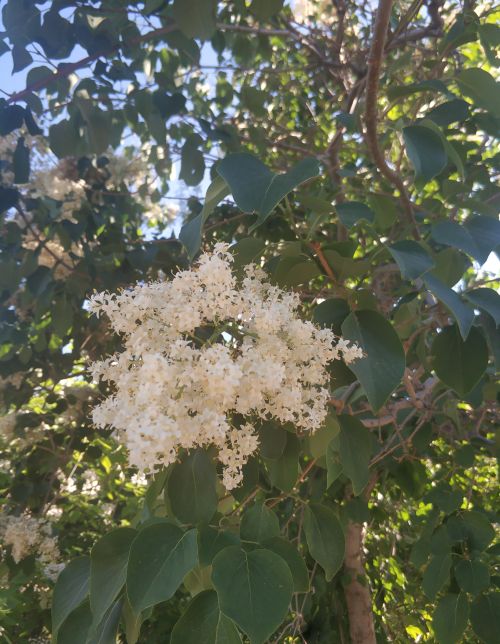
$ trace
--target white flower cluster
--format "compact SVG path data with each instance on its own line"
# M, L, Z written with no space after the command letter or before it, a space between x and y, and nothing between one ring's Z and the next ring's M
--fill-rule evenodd
M33 192L33 196L40 197L46 196L62 203L61 210L61 218L72 220L74 212L80 209L86 197L85 188L85 182L77 177L74 166L69 160L63 159L56 166L45 169L40 169L35 175L31 183L31 187Z
M56 538L52 534L52 529L50 524L47 520L38 518L25 514L18 516L1 514L0 519L0 534L3 547L11 547L12 558L17 563L29 555L34 554L39 562L43 567L45 575L53 581L63 566L58 560L60 556Z
M335 336L329 329L321 329L298 317L299 297L266 282L264 271L254 265L246 266L244 279L238 284L231 267L232 257L226 244L217 244L213 253L203 254L194 268L180 272L170 281L139 284L119 294L100 293L91 297L90 308L96 314L105 313L116 331L123 335L124 351L91 366L92 375L114 383L114 392L93 410L93 421L99 427L113 427L128 449L130 462L142 471L173 462L179 449L213 444L219 451L219 459L225 467L224 484L230 490L242 481L241 467L259 447L253 424L258 420L271 418L292 423L299 429L313 431L323 425L329 396L327 364L340 357L349 363L361 355L360 349Z

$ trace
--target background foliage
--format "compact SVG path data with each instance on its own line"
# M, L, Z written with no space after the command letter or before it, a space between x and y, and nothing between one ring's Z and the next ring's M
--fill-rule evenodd
M2 533L0 616L6 642L44 641L53 628L60 642L129 642L350 641L496 642L499 619L495 491L500 305L497 277L481 268L500 243L497 144L500 92L495 76L500 30L493 4L434 0L372 4L342 0L312 2L183 0L6 1L0 54L26 76L26 90L0 99L0 300L0 350ZM260 456L247 466L243 485L230 496L221 488L208 453L189 455L148 484L127 466L125 450L108 433L92 428L88 409L103 390L90 383L85 364L118 348L104 320L88 317L86 301L93 289L114 290L184 268L200 249L222 240L233 242L237 266L260 261L278 285L299 290L305 316L361 344L367 356L351 367L334 367L329 422L311 439L276 425L262 426ZM5 529L14 516L33 517L57 536L62 572L55 588L35 545L16 558ZM206 483L186 493L182 467Z

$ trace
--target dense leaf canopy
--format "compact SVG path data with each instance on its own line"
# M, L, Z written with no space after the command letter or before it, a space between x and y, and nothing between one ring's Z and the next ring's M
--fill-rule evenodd
M500 613L495 536L495 430L499 427L500 305L497 253L500 247L499 164L500 87L498 81L499 12L492 3L432 0L361 2L357 0L141 0L7 0L2 3L1 63L26 82L23 90L0 97L0 348L1 536L0 633L7 642L45 641L54 632L59 644L105 642L280 642L497 642ZM122 339L111 332L106 318L89 315L89 298L95 290L116 292L136 282L170 278L217 242L230 243L237 275L251 261L263 267L275 285L298 292L302 316L358 344L365 353L354 364L332 363L328 420L313 436L271 419L259 423L260 452L245 465L242 485L225 491L211 447L179 453L178 462L145 478L128 465L126 449L111 431L93 427L90 408L111 390L105 382L93 383L86 365L122 349Z

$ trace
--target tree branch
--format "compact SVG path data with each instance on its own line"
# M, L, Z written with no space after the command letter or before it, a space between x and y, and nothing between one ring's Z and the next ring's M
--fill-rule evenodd
M110 48L104 49L83 58L73 63L64 63L59 65L55 73L45 76L27 86L25 89L13 94L8 98L7 102L11 103L23 100L30 94L45 88L54 81L60 78L65 78L75 71L82 68L86 67L96 60L101 57L106 57L118 50L124 47L133 46L170 33L178 29L174 23L170 25L153 30L141 36L136 37L126 42L121 42Z
M412 227L414 239L420 239L420 235L414 215L413 208L403 182L398 174L389 167L379 146L377 127L378 123L378 114L377 105L380 73L385 49L387 33L393 0L380 0L376 16L372 42L369 55L366 83L365 132L365 139L370 153L380 173L398 189L407 218Z

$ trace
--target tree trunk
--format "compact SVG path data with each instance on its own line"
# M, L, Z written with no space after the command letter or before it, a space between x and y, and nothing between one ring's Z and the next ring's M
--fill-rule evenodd
M364 570L362 549L363 541L363 526L349 521L346 536L346 553L344 565L344 569L351 580L345 588L345 595L349 620L349 628L352 644L376 644L370 587Z

